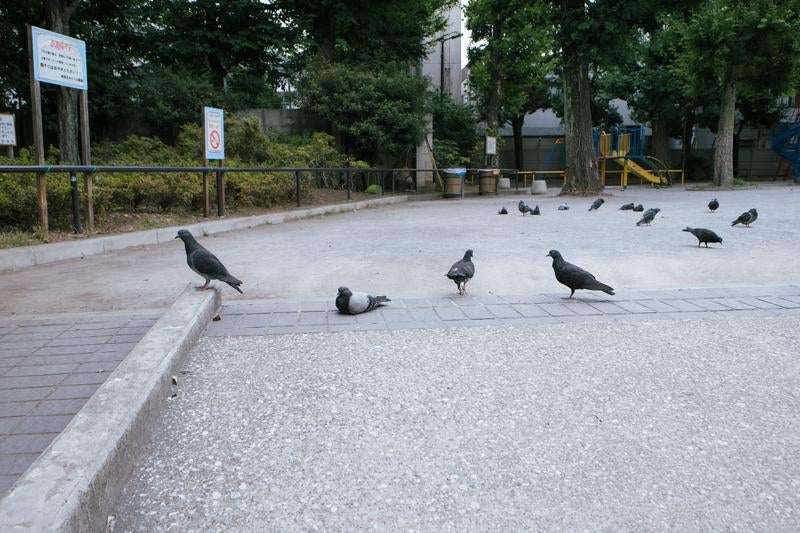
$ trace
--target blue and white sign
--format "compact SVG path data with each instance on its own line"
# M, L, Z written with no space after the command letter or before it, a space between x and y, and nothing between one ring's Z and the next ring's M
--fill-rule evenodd
M225 158L224 147L224 111L218 108L204 107L204 127L205 149L205 158L209 160L221 160Z
M88 90L88 81L85 42L77 39L36 27L31 27L34 76L35 80L82 90Z

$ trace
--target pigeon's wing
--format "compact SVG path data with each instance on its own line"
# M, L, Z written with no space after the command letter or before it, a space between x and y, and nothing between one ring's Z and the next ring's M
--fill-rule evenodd
M474 264L470 261L462 259L453 264L447 274L447 277L451 279L460 278L471 278L474 274Z
M190 261L190 265L199 273L204 276L207 276L213 279L225 278L230 275L224 265L220 262L216 256L207 250L203 249L199 249L191 253Z
M576 265L569 263L565 261L562 265L562 271L568 276L573 279L577 281L592 281L596 280L595 276L589 272L581 268Z
M370 305L371 303L369 294L361 292L353 292L349 300L348 311L353 314L359 314L371 309Z

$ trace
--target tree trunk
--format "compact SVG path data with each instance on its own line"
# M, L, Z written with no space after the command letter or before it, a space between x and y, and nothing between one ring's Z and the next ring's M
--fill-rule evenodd
M524 162L523 143L522 128L524 121L524 115L519 115L512 118L511 122L512 126L513 134L515 166L516 170L524 170Z
M652 123L652 153L653 157L662 162L671 168L671 165L669 161L669 156L670 126L668 122L663 120L654 120Z
M76 90L61 86L56 87L56 101L58 121L58 137L61 163L68 164L76 164L80 163L79 154L78 127L77 94ZM44 5L49 28L55 32L69 36L69 25L70 19L81 0L44 0Z
M736 96L735 84L736 78L736 70L734 65L729 65L725 73L721 108L716 142L714 164L714 185L728 187L733 186L733 142Z
M486 119L487 128L486 133L488 135L496 136L498 132L498 122L500 91L500 56L498 48L502 35L502 30L501 17L495 13L495 19L492 26L492 40L489 46L489 72L490 76L489 85L489 92L487 100ZM494 166L497 159L497 155L489 156L489 162L490 166Z
M687 112L683 119L681 141L682 139L681 156L681 165L684 171L684 178L693 177L692 158L692 136L694 124L694 116L692 112Z
M601 192L597 161L594 149L590 103L590 91L587 62L581 58L576 45L571 44L563 48L562 58L564 69L564 107L566 171L567 181L562 192L584 194ZM583 18L583 0L563 0L562 9L570 10L569 15L574 17L576 13Z
M328 63L334 63L335 47L335 31L336 25L335 8L331 7L321 7L313 22L313 37L316 43L317 49L322 58Z

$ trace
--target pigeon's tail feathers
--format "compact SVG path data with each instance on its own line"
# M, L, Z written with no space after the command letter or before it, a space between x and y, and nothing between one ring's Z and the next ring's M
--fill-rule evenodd
M391 300L391 299L385 296L377 296L375 297L378 304L379 304L392 301Z
M614 295L614 289L611 287L598 281L595 281L592 287L587 287L588 289L593 290L597 290L601 291L610 295Z
M732 226L734 226L739 223L739 222L738 218L737 220L734 220L731 225Z
M682 230L683 231L692 233L693 232L693 228L687 226L687 227Z
M243 291L239 287L242 283L242 281L230 275L223 278L218 278L222 281L226 283L243 295Z

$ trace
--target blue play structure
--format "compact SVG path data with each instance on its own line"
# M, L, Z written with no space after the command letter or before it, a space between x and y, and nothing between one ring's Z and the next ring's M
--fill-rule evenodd
M797 121L776 133L773 138L772 143L772 148L780 157L776 175L780 173L780 169L784 160L788 165L786 176L788 177L790 170L795 182L800 182L800 120Z

